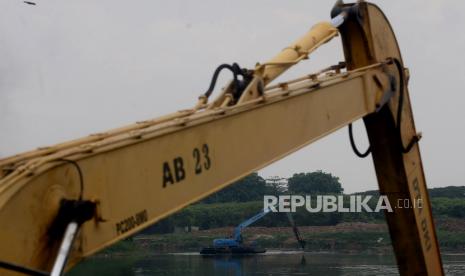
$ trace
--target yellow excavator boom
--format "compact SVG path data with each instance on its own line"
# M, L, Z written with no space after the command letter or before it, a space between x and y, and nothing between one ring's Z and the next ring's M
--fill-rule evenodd
M245 70L236 65L223 67L233 71L235 77L215 100L208 102L214 83L193 108L118 129L0 160L0 275L22 272L39 275L59 275L66 263L67 270L83 259L131 235L190 204L218 191L239 179L361 118L365 121L370 144L369 152L357 154L364 156L371 152L375 166L381 194L386 195L392 203L400 199L422 200L422 208L394 210L386 215L400 273L404 275L442 275L442 265L420 156L407 87L408 78L393 31L381 10L373 4L360 2L355 4L339 4L334 7L331 22L319 23L306 34L267 63L259 64L252 70ZM346 61L297 79L273 85L268 84L293 65L307 58L311 52L337 35L341 35Z

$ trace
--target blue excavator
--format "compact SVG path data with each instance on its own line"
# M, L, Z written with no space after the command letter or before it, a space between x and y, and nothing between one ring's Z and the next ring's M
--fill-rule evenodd
M264 208L261 212L239 224L234 230L233 235L229 238L222 238L214 239L213 243L213 247L206 247L201 249L200 254L205 255L230 254L250 254L265 253L266 251L265 249L257 247L255 243L248 245L244 244L242 234L242 230L254 223L265 216L271 212L270 208ZM294 234L302 250L305 248L305 242L302 238L294 221L291 213L286 213L289 220L291 224Z

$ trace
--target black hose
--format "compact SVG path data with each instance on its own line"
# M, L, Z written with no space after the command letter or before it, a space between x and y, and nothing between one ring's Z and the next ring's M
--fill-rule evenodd
M405 83L405 79L404 70L400 60L399 60L395 58L392 59L399 73L400 83L399 93L399 97L397 111L397 117L396 126L398 133L400 146L403 153L408 153L419 140L418 136L415 135L410 141L406 148L404 145L402 139L402 135L401 128L402 118L404 99L404 95L405 91L404 87Z
M250 73L248 73L246 69L242 69L236 62L231 65L227 64L222 64L216 68L209 86L208 90L203 95L208 98L212 93L215 87L218 77L220 73L223 69L227 69L233 73L233 79L235 91L234 92L234 97L237 99L248 84L252 78ZM237 76L242 76L243 80L239 80Z
M351 146L354 152L358 157L363 158L367 157L371 152L371 147L370 145L364 153L362 153L358 150L354 140L353 133L352 124L351 122L348 126L349 131L349 135Z
M79 176L80 186L79 201L83 200L84 186L83 174L81 169L77 162L72 160L62 158L60 161L63 161L68 163L72 165L76 168L77 171Z
M419 137L416 135L412 138L405 148L402 139L402 133L401 128L403 108L404 101L405 87L404 88L405 83L405 79L404 70L400 60L396 58L392 58L392 62L393 61L398 71L399 75L399 91L396 124L396 128L398 135L399 143L402 153L408 153L419 140ZM352 148L354 152L358 157L363 158L369 155L371 151L371 146L369 146L365 153L361 153L357 148L353 136L352 124L349 124L348 129L349 127L349 133L350 141Z
M13 271L24 274L38 276L49 276L49 273L42 271L34 269L28 268L24 266L11 263L2 261L0 261L0 267L4 269Z

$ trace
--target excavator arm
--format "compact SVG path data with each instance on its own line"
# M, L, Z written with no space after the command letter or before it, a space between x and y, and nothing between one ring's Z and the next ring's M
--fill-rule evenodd
M68 269L83 259L131 235L190 204L218 191L237 180L361 118L366 125L381 192L394 202L399 198L421 199L423 208L394 210L386 215L400 272L404 275L442 275L442 266L419 151L407 89L408 74L404 68L393 32L383 13L373 4L361 2L356 4L338 5L333 8L333 21L318 24L300 39L285 49L269 62L257 65L254 70L245 70L236 65L221 67L232 70L235 77L215 100L208 102L214 83L193 108L107 132L0 160L0 268L1 275L21 271L37 275L60 274L65 264ZM307 58L311 52L338 34L342 37L346 62L300 78L274 85L268 84L293 65Z
M268 214L271 210L269 208L265 208L267 209L264 209L259 213L243 222L242 222L234 229L234 233L233 238L237 241L242 241L241 234L242 230L249 226Z

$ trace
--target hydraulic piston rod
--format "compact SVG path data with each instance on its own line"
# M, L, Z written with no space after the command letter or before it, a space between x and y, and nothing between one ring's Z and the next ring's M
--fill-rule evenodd
M305 35L284 49L277 55L269 61L263 64L257 66L255 74L259 74L262 78L265 85L269 83L301 60L308 58L308 55L314 51L319 47L338 35L338 29L329 22L320 22L312 27Z

